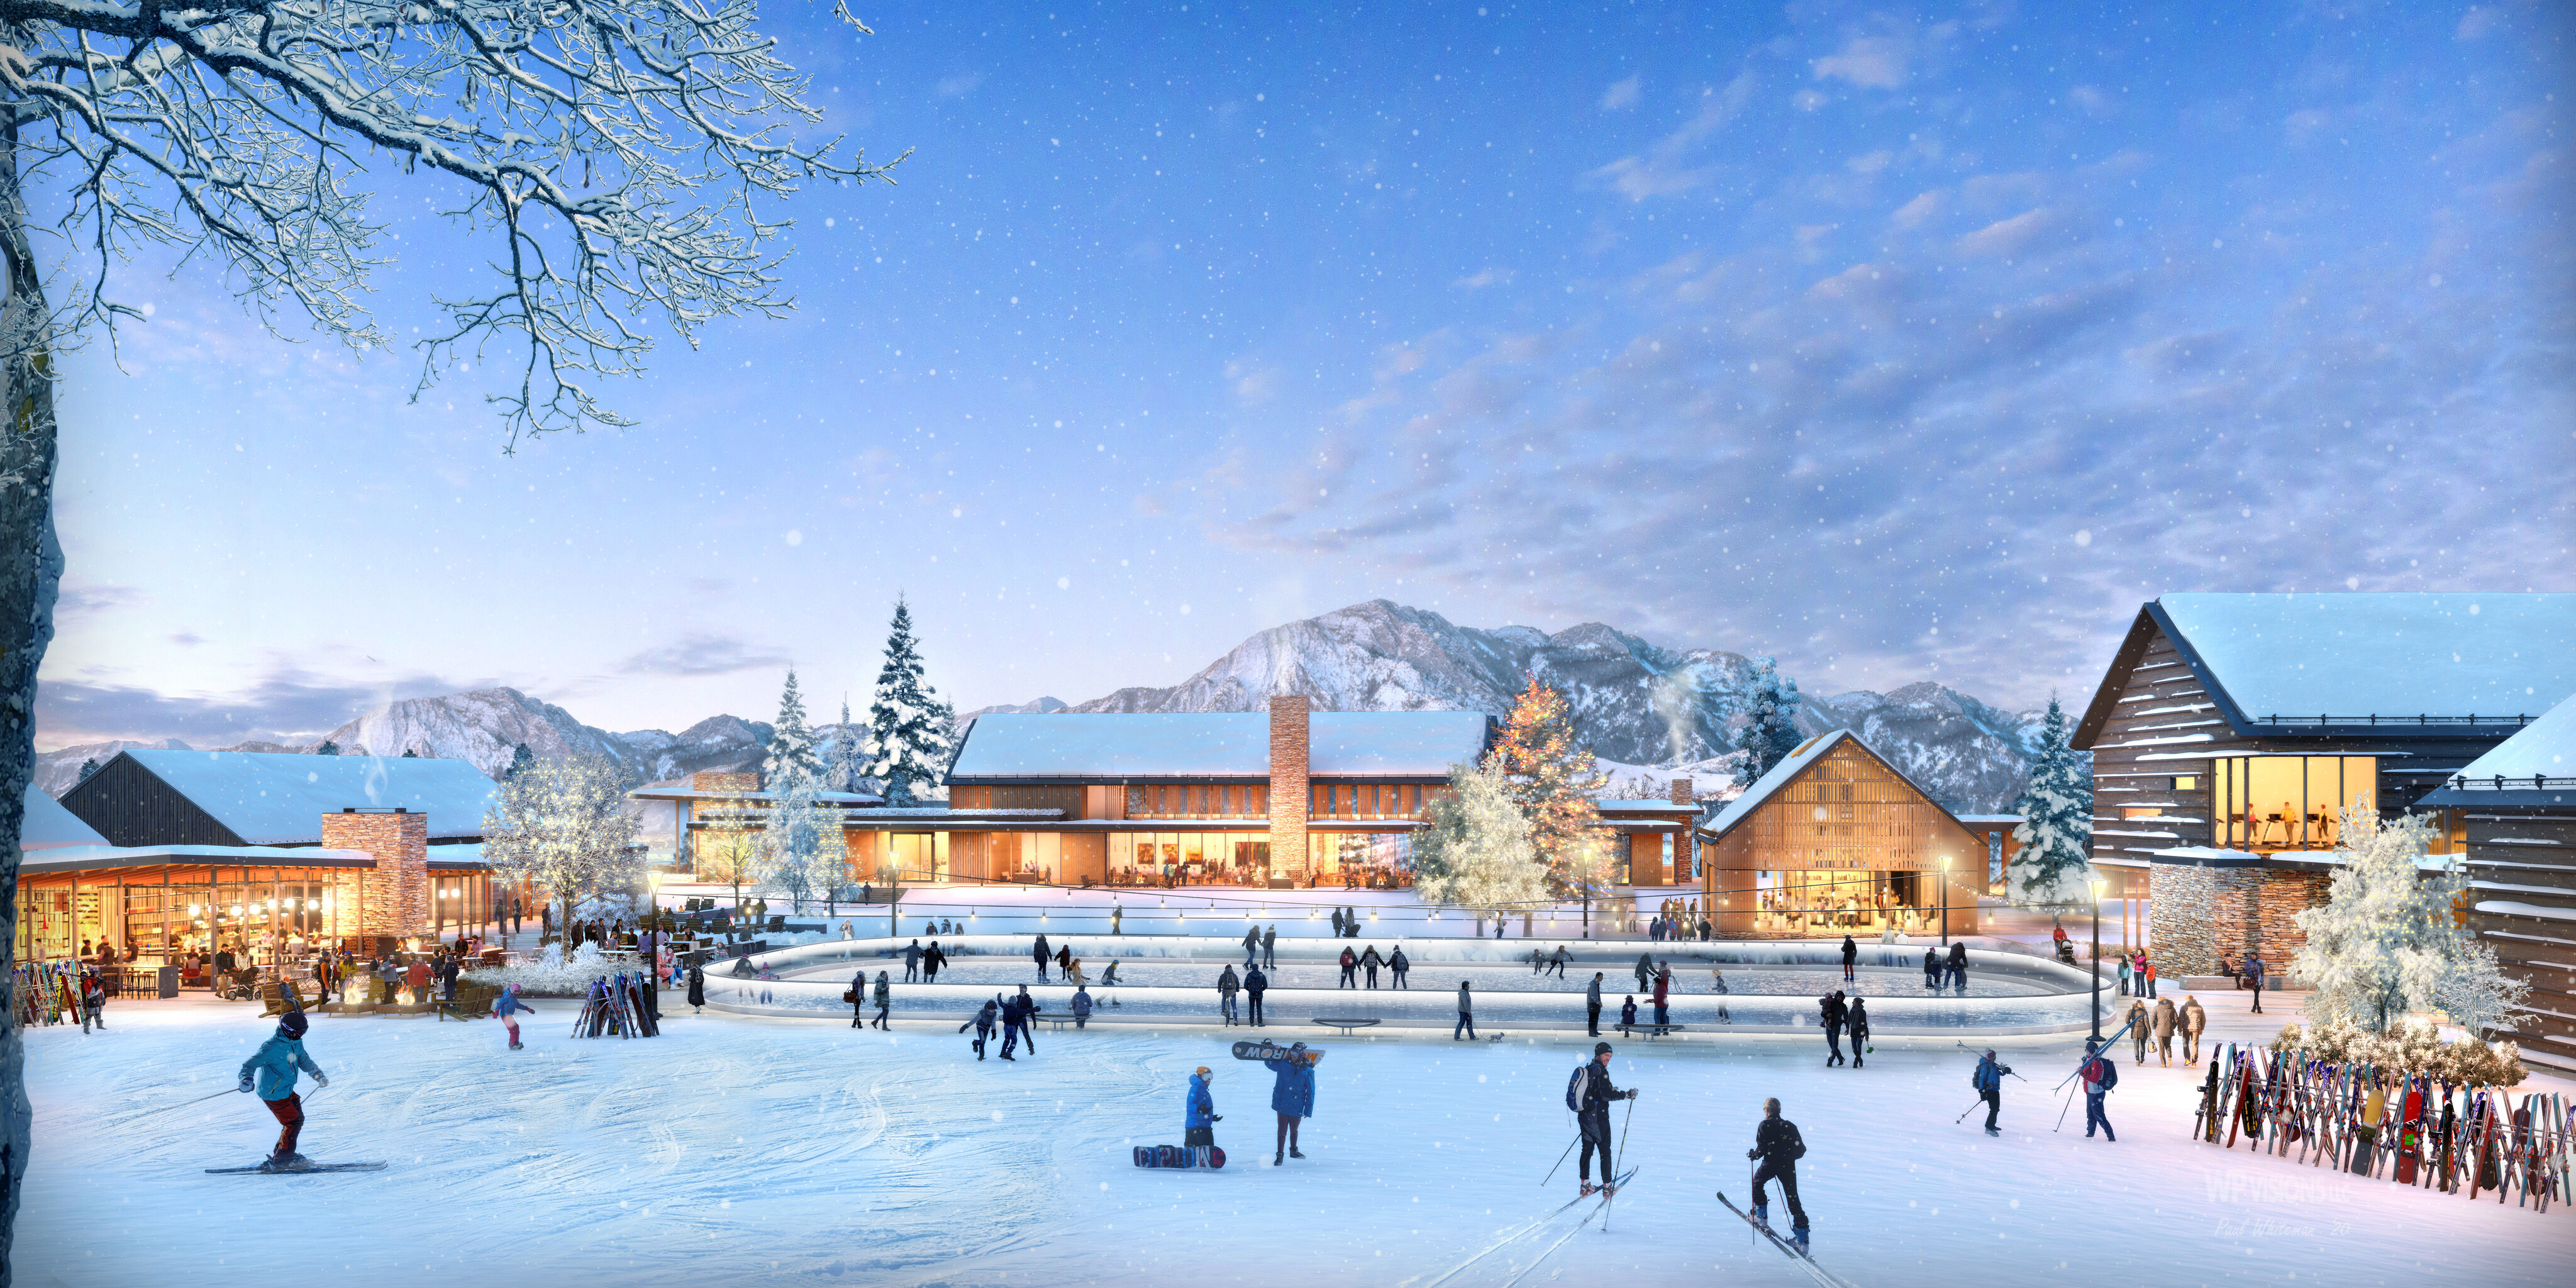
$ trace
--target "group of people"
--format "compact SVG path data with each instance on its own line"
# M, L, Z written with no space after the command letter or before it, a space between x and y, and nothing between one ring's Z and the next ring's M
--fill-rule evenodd
M1830 1051L1827 1068L1844 1064L1841 1043L1847 1031L1852 1047L1850 1066L1855 1069L1864 1067L1864 1057L1868 1050L1869 1020L1865 1006L1865 998L1847 998L1844 990L1836 990L1820 998L1821 1023L1825 1031Z
M1933 947L1926 946L1921 965L1924 978L1924 987L1929 991L1938 992L1946 986L1964 995L1967 987L1967 949L1964 941L1952 940L1946 958Z
M2184 1062L2187 1067L2197 1066L2198 1039L2207 1026L2206 1013L2197 999L2185 993L2183 1007L2177 1008L2172 999L2158 999L2151 1010L2143 998L2135 999L2125 1018L2135 1047L2136 1063L2143 1064L2149 1055L2151 1043L2162 1067L2170 1067L2173 1062L2173 1040L2179 1034L2185 1043Z
M1322 1056L1301 1042L1293 1044L1286 1055L1261 1062L1275 1077L1270 1101L1276 1118L1273 1166L1283 1166L1286 1159L1306 1159L1299 1146L1299 1128L1304 1118L1313 1116L1315 1094L1314 1065ZM1190 1077L1185 1095L1184 1146L1215 1146L1214 1129L1223 1116L1217 1112L1213 1093L1214 1075L1208 1066L1198 1066Z
M2267 967L2259 955L2249 955L2241 968L2232 966L2228 958L2222 955L2219 968L2222 975L2235 977L2240 987L2252 989L2253 994L2251 1014L2263 1014L2261 998L2267 982Z
M1338 961L1340 970L1338 987L1344 989L1360 987L1359 980L1364 976L1366 989L1373 990L1379 988L1379 972L1383 967L1392 973L1392 988L1408 989L1407 977L1412 965L1400 945L1394 948L1391 955L1382 957L1374 945L1368 945L1363 953L1355 954L1347 946L1341 951Z
M2120 995L2133 995L2144 998L2157 998L2157 969L2142 949L2118 958L2117 975Z
M1649 921L1647 932L1650 940L1657 941L1692 939L1707 941L1714 938L1715 926L1699 909L1696 901L1685 902L1679 899L1665 899L1659 908L1658 915Z
M985 1059L987 1046L998 1026L1004 1039L1000 1059L1016 1062L1014 1051L1018 1045L1025 1044L1031 1056L1035 1054L1033 1023L1043 1008L1023 983L1014 997L1005 1000L998 995L982 1004L976 1014L959 1026L960 1034L972 1028L975 1035L970 1044L979 1061ZM1077 1027L1082 1027L1091 1010L1087 990L1078 988L1073 1004Z

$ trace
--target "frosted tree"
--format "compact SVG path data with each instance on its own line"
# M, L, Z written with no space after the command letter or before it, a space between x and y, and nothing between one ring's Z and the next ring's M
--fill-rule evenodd
M93 758L85 758L79 768L76 782L84 782L99 771L101 765Z
M1785 759L1802 741L1795 722L1801 700L1795 680L1778 674L1775 659L1767 656L1756 659L1741 701L1745 719L1736 736L1736 749L1743 753L1734 770L1738 786L1749 787Z
M2294 915L2307 941L2292 957L2291 973L2313 984L2304 1010L2317 1024L2348 1023L2383 1034L2411 1011L2440 1011L2476 1037L2509 1024L2529 987L2503 974L2490 948L2479 942L2460 916L2471 891L2465 871L2452 856L2429 869L2423 864L2435 833L2431 821L2415 814L2384 822L2365 801L2357 801L2342 816L2337 860L2326 904Z
M1423 807L1424 829L1414 838L1413 857L1417 894L1423 901L1473 911L1481 919L1527 912L1549 899L1549 872L1532 843L1530 821L1513 795L1513 785L1497 757L1487 757L1483 764L1453 765L1449 778L1451 790Z
M841 707L839 722L834 730L830 753L824 776L825 790L839 792L858 792L863 774L859 747L861 735L852 722L846 697Z
M326 738L316 749L314 754L322 756L337 756L341 754L341 748L333 741Z
M823 766L813 733L809 726L795 673L791 668L787 674L779 709L763 765L764 778L771 790L782 790L785 779L804 779L812 790L819 785Z
M832 884L840 872L842 847L838 811L822 807L816 799L822 785L815 775L789 771L770 783L770 805L750 854L751 875L759 886L775 888L788 894L798 912L809 895Z
M511 759L501 775L504 782L524 772L534 764L535 758L528 745L522 743L515 745Z
M945 793L937 786L947 770L953 738L953 711L927 684L907 603L899 598L891 623L883 661L870 704L868 732L861 751L863 774L881 783L880 790L888 807L911 806Z
M500 783L484 820L483 858L511 884L527 883L547 890L563 909L569 910L591 893L626 893L641 879L642 857L634 842L640 820L625 810L626 776L608 757L588 751L545 757Z
M2012 833L2019 849L2007 871L2007 889L2017 902L2030 905L2090 902L2094 872L2090 859L2093 803L2091 777L2069 745L2066 718L2053 695L2042 725L2040 741L2025 788L2014 809L2023 818Z
M1511 796L1529 822L1532 845L1557 890L1590 892L1606 887L1610 874L1607 851L1598 843L1599 818L1595 801L1608 781L1589 749L1580 742L1564 695L1532 676L1506 722L1492 754L1506 776Z

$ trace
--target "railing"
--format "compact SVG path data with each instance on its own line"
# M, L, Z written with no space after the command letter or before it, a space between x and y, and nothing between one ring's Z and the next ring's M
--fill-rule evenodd
M2370 714L2346 716L2320 715L2268 715L2260 718L2260 722L2268 726L2345 726L2379 728L2454 726L2508 725L2515 728L2528 724L2534 717L2526 715L2494 716L2466 715L2447 716L2420 714L2411 716Z
M2527 776L2513 776L2495 775L2489 778L2471 778L2465 775L2455 775L2445 784L2453 789L2476 790L2531 790L2576 789L2576 777L2549 777L2538 774Z

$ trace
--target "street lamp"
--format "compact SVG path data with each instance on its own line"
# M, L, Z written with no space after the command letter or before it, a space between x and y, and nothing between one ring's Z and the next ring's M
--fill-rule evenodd
M1950 857L1944 856L1940 861L1941 874L1940 891L1940 941L1943 946L1947 947L1947 875L1951 862Z
M2090 882L2094 892L2093 911L2093 951L2090 965L2092 1006L2091 1038L2100 1041L2102 1010L2099 1003L2100 985L2099 956L2100 908L2106 885L2104 880L2097 878Z

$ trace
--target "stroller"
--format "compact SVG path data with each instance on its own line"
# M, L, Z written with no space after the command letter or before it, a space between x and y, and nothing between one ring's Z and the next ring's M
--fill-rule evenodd
M2072 966L2077 965L2077 959L2071 941L2060 941L2055 944L2057 961Z

